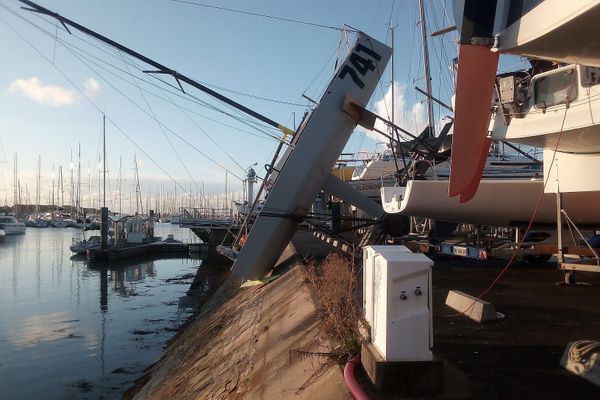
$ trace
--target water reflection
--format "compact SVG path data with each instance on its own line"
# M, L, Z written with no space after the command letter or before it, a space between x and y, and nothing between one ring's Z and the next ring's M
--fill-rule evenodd
M62 338L68 327L63 327L57 328L60 324L66 320L68 316L66 312L54 312L56 313L33 315L25 318L18 324L14 325L14 330L11 339L16 346L33 346L37 344L41 341L50 341Z
M0 397L14 399L37 398L41 392L47 399L80 398L119 398L121 390L129 386L159 355L163 347L180 323L179 297L185 296L191 279L170 282L173 278L195 274L199 260L183 259L153 260L139 259L132 263L89 264L83 259L72 258L68 247L77 232L71 229L29 229L25 235L7 237L0 247L0 374L3 392Z

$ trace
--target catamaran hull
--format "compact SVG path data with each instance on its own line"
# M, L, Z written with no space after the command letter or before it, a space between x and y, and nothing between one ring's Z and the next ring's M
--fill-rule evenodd
M448 181L410 181L406 188L382 188L382 197L384 210L389 213L399 213L409 216L425 217L444 221L486 225L503 226L526 225L532 217L544 185L542 180L482 180L475 196L468 203L459 203L457 199L447 197ZM600 208L592 206L600 203L600 192L596 191L563 193L563 207L569 216L576 224L600 226ZM543 193L534 221L537 224L556 224L556 193Z
M499 33L499 51L537 58L593 66L600 66L600 42L597 37L600 33L600 0L545 0L526 12L516 21Z

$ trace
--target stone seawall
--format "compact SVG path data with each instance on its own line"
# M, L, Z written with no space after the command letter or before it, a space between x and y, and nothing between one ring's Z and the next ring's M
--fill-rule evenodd
M289 272L266 285L240 288L241 280L231 276L168 347L161 358L125 397L141 399L341 399L351 398L344 384L341 367L314 353L330 351L330 344L321 328L316 309L299 267L295 267Z

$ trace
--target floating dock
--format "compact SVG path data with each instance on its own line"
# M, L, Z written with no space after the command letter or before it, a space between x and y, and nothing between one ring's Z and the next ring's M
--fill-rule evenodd
M196 244L191 244L172 242L164 242L159 241L155 242L136 245L131 245L111 247L105 249L97 248L87 249L86 256L88 260L119 260L134 257L163 254L180 254L185 255L189 254L191 250L196 253L208 250L208 244L204 243Z

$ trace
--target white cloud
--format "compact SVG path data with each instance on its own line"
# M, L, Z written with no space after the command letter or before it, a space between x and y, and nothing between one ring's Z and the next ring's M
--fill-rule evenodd
M62 106L77 103L79 99L74 91L54 85L44 85L40 79L36 77L33 77L29 79L19 79L11 83L8 89L9 93L19 93L38 102L39 103L54 106Z
M404 129L410 132L414 135L418 135L427 125L427 121L425 105L420 102L415 103L410 106L406 105L406 87L396 82L394 84L395 97L394 101L395 117L395 124ZM390 86L385 94L384 98L376 102L374 112L382 117L391 119L392 105L392 87ZM382 140L382 136L375 132L371 131L366 131L368 136L376 140ZM380 130L385 132L389 131L383 122L378 120L375 127Z
M82 100L82 96L70 89L50 84L44 84L38 77L33 77L28 79L18 79L11 83L8 89L8 93L15 93L23 95L39 103L56 107L70 105L78 103ZM101 89L100 84L93 78L89 78L84 82L85 94L91 97L97 94Z
M87 95L91 97L95 96L96 94L100 92L101 88L100 84L93 78L91 77L85 81L84 86Z

